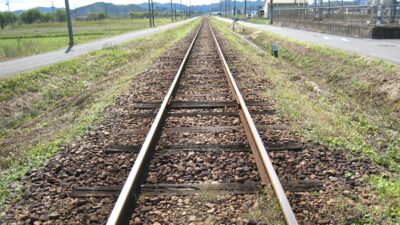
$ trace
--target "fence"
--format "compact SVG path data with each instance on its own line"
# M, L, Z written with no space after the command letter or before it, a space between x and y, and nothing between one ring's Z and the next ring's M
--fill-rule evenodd
M333 3L329 2L327 6L316 6L311 5L300 7L273 7L273 16L274 20L289 21L294 21L298 22L307 21L319 22L329 24L351 25L372 26L400 26L400 3L369 5L362 5L332 6Z

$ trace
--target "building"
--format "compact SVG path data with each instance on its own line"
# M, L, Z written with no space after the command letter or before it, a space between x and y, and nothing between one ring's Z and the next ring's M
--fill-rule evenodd
M291 6L296 7L303 6L307 4L306 0L273 0L273 6L276 7L289 7ZM269 18L270 16L270 11L269 13L270 6L270 2L269 0L265 0L263 8L264 8L264 16L265 18Z

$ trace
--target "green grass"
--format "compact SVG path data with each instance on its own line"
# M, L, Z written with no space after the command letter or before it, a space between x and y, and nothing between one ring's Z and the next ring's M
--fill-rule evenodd
M9 26L0 32L0 61L19 57L32 55L62 48L68 46L69 41L67 27L66 23L40 23L36 24L26 24L16 25L12 27ZM149 23L147 19L108 19L100 21L73 21L73 26L76 45L78 44L115 35L147 28ZM156 25L158 26L166 24L172 21L168 18L156 18Z
M256 44L264 49L270 49L272 44L278 44L280 48L280 56L277 60L268 53L255 54L254 50L229 31L229 24L218 21L214 21L221 31L246 58L250 62L255 64L254 69L259 76L266 76L271 82L267 95L273 97L276 103L276 107L280 114L291 121L294 129L300 131L307 139L320 142L334 148L339 147L349 149L348 157L354 157L352 152L362 153L369 156L375 163L384 167L388 170L387 175L378 176L370 179L370 183L380 201L377 207L359 204L362 220L356 221L346 221L350 224L398 224L400 220L399 193L400 152L399 121L398 113L399 105L399 97L396 93L396 87L386 85L395 83L400 75L400 67L389 63L323 47L286 39L270 33L258 31L248 28L240 27L236 30Z
M58 151L60 147L71 142L87 131L89 126L101 119L103 109L112 104L114 96L126 91L129 87L131 79L151 65L155 58L165 53L167 49L188 34L199 21L186 24L153 36L140 39L110 48L99 50L84 56L13 77L0 80L0 169L0 210L7 206L7 201L13 201L19 194L16 180L32 168L40 167L44 161ZM14 184L12 188L8 188L10 184Z
M246 21L249 22L259 24L270 24L270 20L266 18L251 18Z
M266 18L247 18L246 22L249 22L259 24L269 24L270 22L270 20ZM233 19L237 18L242 21L245 21L245 17L244 14L239 14L241 15L235 15L237 16L231 15L227 15L226 18L230 18Z

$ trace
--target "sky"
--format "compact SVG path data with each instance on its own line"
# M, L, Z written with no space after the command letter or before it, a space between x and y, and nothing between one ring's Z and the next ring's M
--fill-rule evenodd
M13 11L23 9L28 9L41 6L51 7L53 1L55 7L65 7L65 1L63 0L9 0L10 10ZM117 4L136 4L140 3L147 2L147 0L69 0L71 8L79 7L97 2L105 2ZM200 5L205 4L216 3L220 0L182 0L183 4L191 2L192 5ZM9 9L6 4L7 0L0 0L0 11L5 11ZM154 0L154 2L163 3L169 3L171 0ZM180 3L181 0L172 0L176 3Z

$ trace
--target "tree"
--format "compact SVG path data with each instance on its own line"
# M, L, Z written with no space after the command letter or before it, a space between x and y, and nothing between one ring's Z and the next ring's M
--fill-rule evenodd
M56 14L55 17L58 22L63 22L67 21L67 15L65 10L57 10L55 14Z
M43 14L41 17L41 22L49 22L53 21L53 17L54 18L52 13L45 13L47 14Z
M93 20L97 20L97 13L89 13L87 19L88 17L88 20L92 21Z
M41 12L38 9L34 8L35 9L30 9L24 12L20 15L20 19L25 23L30 24L40 21L42 16Z
M88 20L103 20L107 18L107 14L103 13L89 13L88 16Z
M1 29L5 29L3 28L9 24L13 24L17 21L17 17L15 13L9 12L0 12L0 25Z
M141 18L145 18L148 17L149 14L146 12L147 13L143 12L129 12L129 15L131 19Z
M5 25L6 27L6 22L5 17L3 12L0 12L0 25L1 29L4 29Z
M98 16L98 20L103 20L107 18L107 14L102 12L103 13L99 13Z

